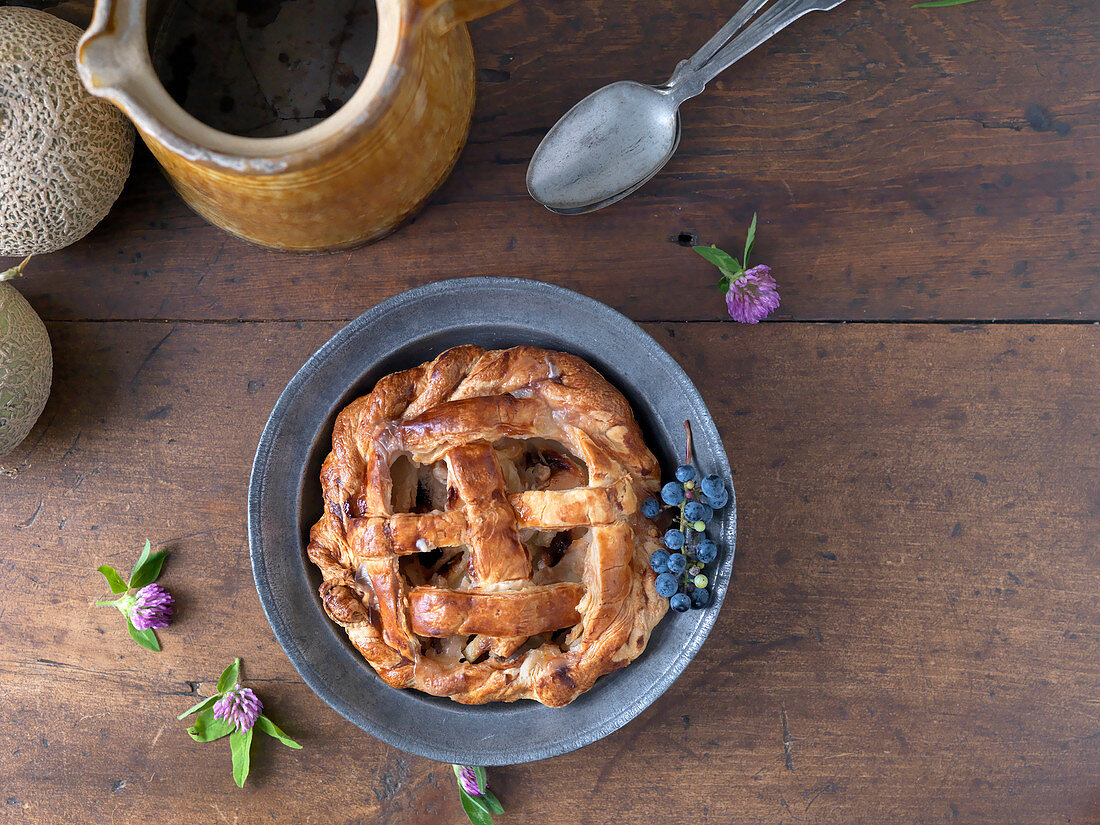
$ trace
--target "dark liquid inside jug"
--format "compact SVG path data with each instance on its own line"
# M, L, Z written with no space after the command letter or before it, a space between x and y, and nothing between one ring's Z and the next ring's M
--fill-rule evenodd
M247 137L275 137L299 132L324 120L346 103L364 79L376 46L377 12L375 0L176 0L170 4L157 29L152 57L156 73L172 98L197 119L220 131Z

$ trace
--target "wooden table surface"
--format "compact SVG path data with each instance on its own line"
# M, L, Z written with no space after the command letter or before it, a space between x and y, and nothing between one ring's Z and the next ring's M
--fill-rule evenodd
M1100 178L1100 5L1094 0L989 0L945 10L866 0L802 20L685 106L682 148L663 173L625 203L588 217L557 218L527 198L525 165L542 134L575 99L616 78L660 81L733 10L705 0L540 3L527 0L474 26L481 93L469 144L453 176L417 221L377 245L325 257L293 257L255 249L203 223L172 193L143 148L119 204L87 240L35 262L20 288L48 323L57 363L53 395L30 439L2 462L0 509L0 823L462 823L449 767L399 752L347 723L303 685L263 617L248 565L245 495L254 446L278 394L305 359L353 316L408 287L459 275L521 275L563 285L606 302L641 323L686 369L713 410L734 468L740 523L734 583L707 644L677 683L639 718L595 745L543 762L490 771L512 823L1096 823L1100 818L1100 328ZM227 745L195 745L174 716L208 692L232 656L303 751L261 743L245 790L232 784ZM162 581L177 595L179 612L156 655L135 647L115 612L91 604L106 594L97 564L129 565L145 538L172 552ZM683 244L738 242L754 209L761 215L757 259L774 267L784 304L768 324L734 325L713 286L715 272Z

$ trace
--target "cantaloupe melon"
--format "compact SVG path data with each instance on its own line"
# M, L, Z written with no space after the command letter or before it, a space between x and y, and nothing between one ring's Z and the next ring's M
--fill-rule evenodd
M119 195L129 171L133 150L133 129L122 113L108 102L91 96L82 86L75 65L75 50L82 30L72 24L31 8L0 7L0 256L22 256L46 253L65 247L86 235L106 214Z
M24 439L40 416L50 392L53 367L51 344L44 324L27 301L11 284L3 281L21 274L25 261L21 265L0 274L0 456L7 454Z

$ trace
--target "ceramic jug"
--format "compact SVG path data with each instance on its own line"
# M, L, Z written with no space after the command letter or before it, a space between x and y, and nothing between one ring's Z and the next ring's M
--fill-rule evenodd
M147 0L98 0L91 24L78 45L77 64L83 82L91 93L111 100L127 114L183 199L206 220L245 240L274 249L312 253L350 247L382 238L415 214L450 172L465 142L474 106L475 70L472 47L464 22L508 5L513 0L377 0L377 41L367 74L345 105L316 125L296 133L275 137L244 137L219 131L194 118L173 100L159 80L150 56Z

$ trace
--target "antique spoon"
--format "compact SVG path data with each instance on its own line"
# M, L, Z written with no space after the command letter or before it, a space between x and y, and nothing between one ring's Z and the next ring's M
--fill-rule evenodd
M692 57L679 63L667 83L655 87L630 81L612 83L587 96L566 113L545 136L532 157L525 179L530 195L556 214L582 214L600 209L628 196L655 175L675 153L680 139L679 105L702 92L707 82L799 18L814 10L829 11L844 0L778 0L740 31L770 0L750 0Z

